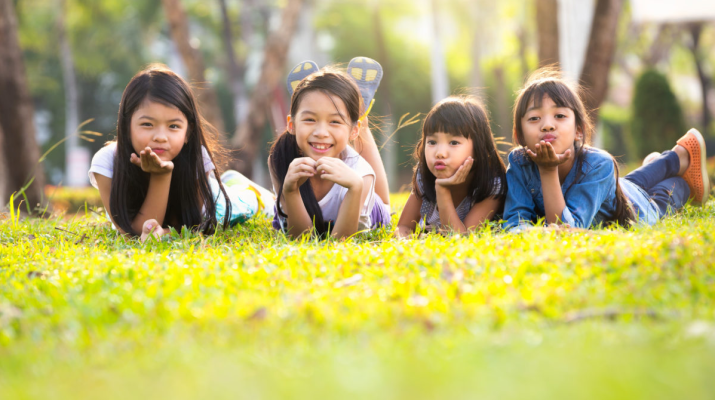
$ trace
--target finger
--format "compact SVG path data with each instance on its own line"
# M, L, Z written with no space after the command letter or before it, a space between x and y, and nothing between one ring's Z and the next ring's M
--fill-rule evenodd
M558 158L554 149L551 143L547 143L546 149L547 153L547 156L551 159L556 159Z
M141 167L141 159L134 153L133 152L130 156L130 161L131 163L140 167Z
M570 148L563 153L563 154L559 156L559 160L562 162L564 162L568 161L571 157L572 153Z
M537 154L532 151L532 150L527 148L526 150L528 155L532 158L532 159L537 157Z

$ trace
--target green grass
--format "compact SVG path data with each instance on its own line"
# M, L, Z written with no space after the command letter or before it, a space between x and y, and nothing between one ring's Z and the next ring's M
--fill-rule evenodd
M256 220L209 238L191 234L146 244L116 236L101 214L40 220L0 216L0 399L151 398L455 398L712 399L715 392L715 244L715 201L711 200L704 208L688 208L652 227L638 227L631 230L555 231L538 228L519 234L507 234L488 228L469 236L427 236L399 242L382 231L345 242L288 239L270 228L268 221Z

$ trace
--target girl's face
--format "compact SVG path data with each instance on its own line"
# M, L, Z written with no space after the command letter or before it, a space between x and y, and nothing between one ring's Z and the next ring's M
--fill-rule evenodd
M473 155L473 141L460 135L454 135L442 132L436 132L425 137L424 150L425 148L425 157L428 168L437 179L450 178L465 161L469 157Z
M339 157L340 153L344 151L350 141L356 138L358 134L359 124L352 124L348 116L347 108L340 98L317 90L313 90L303 95L296 113L293 117L288 116L288 131L296 136L297 143L304 156L317 160L322 157Z
M576 127L576 121L574 113L570 108L564 107L557 107L556 103L547 95L544 96L539 107L535 107L533 99L530 100L529 105L525 114L521 119L521 124L525 143L528 148L535 152L535 145L542 140L551 144L557 154L563 154L566 150L570 149L574 152L574 144L577 139L582 141L583 135L580 129Z
M130 127L132 147L137 154L148 146L164 161L171 161L178 155L187 140L187 133L188 123L186 117L178 108L153 101L147 99L135 110L131 118Z

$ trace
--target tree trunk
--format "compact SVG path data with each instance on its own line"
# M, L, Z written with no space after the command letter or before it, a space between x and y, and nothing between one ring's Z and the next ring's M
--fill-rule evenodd
M580 79L584 91L581 96L595 125L598 119L598 108L606 97L608 86L610 69L614 56L616 45L618 20L622 10L623 0L597 0L586 54Z
M380 86L380 101L377 102L380 115L384 117L382 127L382 131L386 134L380 144L381 152L387 176L393 178L388 180L391 190L398 190L400 186L399 181L397 164L398 154L397 137L388 137L395 127L391 107L393 103L392 98L390 73L383 74ZM373 22L378 61L381 65L384 71L390 71L391 62L386 44L386 38L384 32L384 24L380 12L380 6L375 2L372 6Z
M188 70L189 80L192 84L194 92L197 96L201 111L204 118L216 128L220 136L225 134L225 126L222 118L217 95L215 91L205 79L204 75L205 69L205 63L201 52L196 48L191 45L188 19L180 0L162 0L162 2L169 25L172 38L176 45Z
M65 144L65 185L72 187L82 187L88 184L88 172L90 165L90 155L88 150L80 146L79 137L76 133L79 123L79 97L72 51L70 45L65 24L66 0L59 0L59 7L57 17L57 29L60 51L60 55L65 95L65 135L66 139Z
M228 77L233 99L233 108L235 121L237 126L244 120L247 112L248 100L244 83L245 65L245 60L239 60L235 53L233 45L233 36L231 22L226 4L226 0L218 0L221 10L222 15L224 47L226 52ZM251 27L243 25L246 24L252 24L250 17L245 18L246 14L250 14L249 1L245 0L242 2L241 17L241 30L252 31ZM249 41L242 37L244 43L248 45Z
M559 39L558 0L536 0L537 35L538 45L538 61L540 67L560 62Z
M688 26L688 29L691 36L691 41L689 47L691 51L701 85L702 108L701 122L703 130L707 131L710 127L711 118L710 113L708 95L710 84L710 78L704 69L703 62L703 55L699 47L701 34L703 25L700 23L693 23Z
M432 35L431 58L431 75L432 105L446 98L449 94L449 84L441 33L437 0L431 0L431 31Z
M249 104L247 118L239 125L236 133L231 142L231 146L240 152L241 158L233 163L233 167L248 177L252 177L254 160L259 151L261 136L266 124L274 89L284 76L288 50L292 38L294 34L301 6L303 0L289 0L283 11L279 28L268 36L259 82L255 87Z
M5 187L0 192L8 196L12 193L20 190L34 174L34 181L25 191L28 201L28 206L33 210L41 201L45 179L42 167L38 165L40 154L35 135L33 103L29 92L22 54L19 44L17 20L12 0L0 0L0 128L4 133L4 142L0 149L4 154L7 177L0 182ZM0 204L5 205L9 199L3 197ZM20 200L16 199L15 207Z
M2 128L2 124L0 122L0 211L2 211L5 207L9 198L7 191L6 183L9 179L7 168L5 161L4 153L1 150L5 148L4 143L4 133Z

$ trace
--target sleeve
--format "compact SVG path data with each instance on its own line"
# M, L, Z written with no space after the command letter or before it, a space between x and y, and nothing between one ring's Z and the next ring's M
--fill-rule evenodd
M583 171L582 177L579 182L573 183L567 190L565 197L566 206L562 213L561 220L565 223L573 227L582 228L590 228L594 218L604 202L615 189L616 180L615 175L615 167L613 161L608 157L600 157L590 164L588 159L583 162L589 167L588 171Z
M520 164L517 159L519 157L513 151L508 158L509 164L506 174L506 180L508 189L504 209L503 219L506 221L503 225L504 228L509 230L518 227L523 224L523 221L530 223L536 219L536 207L531 194L528 189L526 179Z
M113 169L114 159L116 152L116 143L111 143L100 149L100 150L93 156L88 174L90 183L93 187L98 188L94 173L99 174L109 178L113 178Z
M203 145L202 148L202 154L204 169L207 172L211 171L215 169L215 166L211 160L211 159L207 150Z

